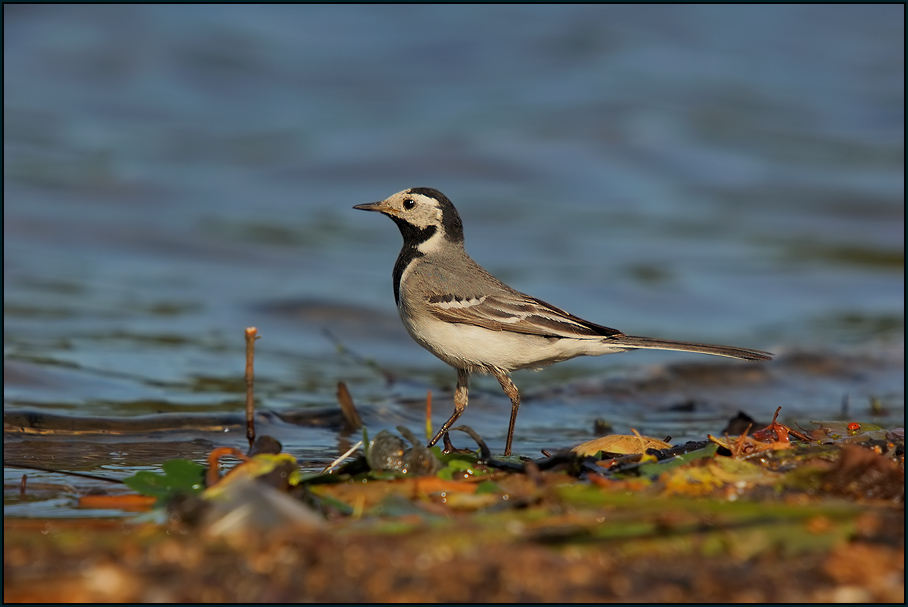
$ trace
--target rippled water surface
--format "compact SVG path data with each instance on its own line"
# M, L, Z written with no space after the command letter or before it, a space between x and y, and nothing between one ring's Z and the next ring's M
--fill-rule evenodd
M264 431L312 466L332 460L349 440L334 427L301 427L267 414L335 409L337 381L346 381L371 433L400 424L422 428L426 391L433 390L435 427L449 415L454 372L408 339L395 313L390 276L401 238L390 220L350 209L415 185L444 191L462 212L470 255L509 284L590 320L636 334L747 346L777 352L781 358L752 373L739 363L657 351L574 361L514 378L526 398L517 425L516 452L528 455L591 438L593 419L679 439L718 431L739 408L767 422L777 406L799 421L852 415L900 426L904 413L904 6L60 6L4 6L4 364L5 456L56 467L122 475L171 457L201 457L212 444L243 444L243 429L232 425L109 436L96 434L24 435L13 412L119 418L167 414L220 415L242 410L243 328L257 326L256 389ZM494 380L478 378L464 418L498 450L503 446L510 406ZM16 483L22 471L7 468L6 482Z

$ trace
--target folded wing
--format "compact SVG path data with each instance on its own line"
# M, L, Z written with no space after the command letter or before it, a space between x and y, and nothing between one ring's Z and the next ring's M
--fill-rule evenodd
M538 299L517 292L503 294L461 297L450 294L436 294L427 298L428 307L435 317L446 322L472 325L495 331L503 331L548 337L569 338L600 337L611 337L623 335L620 331L586 321Z

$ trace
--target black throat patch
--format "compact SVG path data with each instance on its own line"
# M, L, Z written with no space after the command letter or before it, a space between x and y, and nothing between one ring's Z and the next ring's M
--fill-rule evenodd
M424 228L418 228L400 218L389 216L397 225L403 237L403 246L396 261L392 274L395 303L399 306L400 292L400 284L403 273L413 260L425 255L418 250L418 246L431 238L438 231L434 225Z

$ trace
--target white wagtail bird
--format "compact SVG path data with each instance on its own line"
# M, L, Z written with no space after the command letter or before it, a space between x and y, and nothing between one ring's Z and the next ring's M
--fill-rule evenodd
M510 455L520 395L508 374L516 369L535 369L583 355L595 356L637 349L655 349L694 352L753 361L771 360L771 354L751 349L630 336L617 330L589 322L545 302L517 291L498 280L473 260L465 251L462 220L448 197L435 189L419 187L401 191L380 202L357 205L355 209L384 213L396 223L403 237L403 245L393 270L394 297L404 326L415 341L458 371L454 401L454 412L428 444L433 447L467 408L469 375L474 372L489 373L497 379L512 404L505 454Z

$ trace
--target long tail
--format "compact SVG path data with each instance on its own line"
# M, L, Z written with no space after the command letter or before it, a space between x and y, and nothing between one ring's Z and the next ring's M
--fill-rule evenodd
M712 345L625 335L614 336L614 342L611 338L605 341L609 343L613 343L631 348L654 349L694 352L733 358L752 361L762 361L771 360L773 355L767 352L737 347L717 345Z

